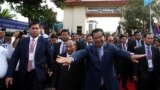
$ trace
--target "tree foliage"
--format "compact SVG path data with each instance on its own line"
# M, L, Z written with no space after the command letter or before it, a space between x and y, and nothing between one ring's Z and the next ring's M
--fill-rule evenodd
M46 2L46 0L3 0L2 2L6 1L10 3L12 9L19 13L21 13L23 16L28 17L29 21L30 22L34 20L39 20L41 23L42 24L45 26L45 30L46 29L52 28L52 24L57 21L56 20L55 16L56 14L51 10L53 9L51 9L46 6L42 6L41 3ZM57 5L57 7L63 8L64 6L64 1L66 0L50 0L53 2Z
M12 19L12 18L16 16L15 14L11 14L9 10L8 9L4 9L2 10L1 6L0 8L0 18Z
M149 21L149 8L145 7L144 8L144 4L143 0L129 0L128 3L125 8L124 13L124 19L126 20L120 23L127 29L125 30L142 30L144 29L144 25L146 25Z

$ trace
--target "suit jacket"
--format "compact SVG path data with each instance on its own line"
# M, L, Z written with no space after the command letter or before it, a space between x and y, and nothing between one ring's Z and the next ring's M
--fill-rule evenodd
M118 66L117 64L117 69L118 71L116 72L123 74L121 73L128 74L132 74L133 72L133 68L132 61L128 60L130 59L120 58L121 59L117 58L115 58L120 60L117 60ZM123 50L123 48L122 43L121 43L117 45L118 48ZM127 42L126 46L127 52L128 50L128 44Z
M142 57L140 61L139 59L139 63L135 64L134 65L134 75L138 76L139 80L147 80L148 78L148 72L149 74L148 68L148 64L147 59L145 56L143 59ZM158 48L157 48L153 46L151 47L152 53L152 59L153 67L153 71L157 77L158 75L159 77L160 69L159 71L160 67L160 59L159 61L160 57L160 54ZM135 51L136 54L145 54L145 46L144 46L137 48Z
M79 61L81 62L76 62L71 64L69 68L69 66L64 66L60 64L58 64L58 68L57 77L58 75L57 82L57 90L82 90L84 82L85 69L85 65L84 61ZM65 57L67 56L66 52L65 54L63 54L61 55Z
M104 53L100 61L98 54L97 49L95 45L90 45L85 48L86 49L80 50L74 53L72 57L73 57L75 63L76 62L80 60L83 60L83 58L87 58L86 61L88 68L87 66L87 71L85 83L85 90L99 90L100 85L102 77L103 77L104 82L104 86L108 89L106 90L117 90L121 89L119 87L118 81L114 70L114 57L124 57L129 58L130 54L130 53L127 52L119 49L116 47L112 45L107 44L103 46Z
M134 40L128 43L128 51L135 52L136 42L136 40ZM145 41L141 40L141 45L144 46L144 42Z
M62 42L60 42L56 44L56 49L55 47L56 51L55 49L57 55L61 54L60 53L60 47Z
M21 40L19 41L17 46L14 52L10 61L6 77L13 77L14 72L18 61L20 61L19 64L18 77L17 75L19 83L23 83L25 79L25 76L27 72L27 65L29 58L29 47L30 37L26 37L28 38L19 39ZM35 60L35 70L37 78L40 81L44 81L46 78L46 64L47 64L50 70L53 71L54 71L54 66L55 62L54 64L50 51L48 47L49 47L48 40L47 42L44 38L40 37L39 37L37 42L37 46L36 48L34 60Z

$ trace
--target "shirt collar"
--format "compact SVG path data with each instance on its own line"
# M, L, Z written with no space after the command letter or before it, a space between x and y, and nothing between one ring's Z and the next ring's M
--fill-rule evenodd
M68 57L74 54L75 52L75 50L72 54L68 54L67 52L67 57Z
M35 39L35 41L37 41L40 35L38 36L35 38L34 38L30 36L30 40Z
M145 48L149 48L147 47L151 48L151 45L148 46L145 42L144 44Z

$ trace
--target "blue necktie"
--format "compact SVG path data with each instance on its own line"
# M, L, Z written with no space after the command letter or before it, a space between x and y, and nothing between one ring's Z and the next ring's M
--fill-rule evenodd
M101 48L99 48L97 49L99 58L101 61L101 58L103 54Z
M150 47L147 47L147 59L150 60L152 59L152 55L151 52Z
M62 52L61 54L65 53L66 49L66 43L63 43Z

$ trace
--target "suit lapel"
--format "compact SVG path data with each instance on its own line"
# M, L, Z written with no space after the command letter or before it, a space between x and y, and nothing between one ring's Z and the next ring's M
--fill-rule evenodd
M96 55L97 58L100 62L100 59L98 53L97 48L94 44L92 47L91 45L94 55Z
M37 41L37 45L35 51L35 55L36 57L39 51L40 50L42 49L40 49L41 45L41 37L39 37Z
M154 56L155 50L153 46L151 48L152 54L152 58L153 68L155 64L155 60L154 62L155 58L154 60L155 56L154 58L155 54Z
M26 46L26 51L27 59L29 59L29 45L30 47L29 42L30 44L30 39L31 38L27 37L26 41L26 45L25 48Z
M109 50L108 47L108 43L107 45L104 45L103 48L103 56L102 54L101 60L105 60L103 59L106 54L108 54Z

